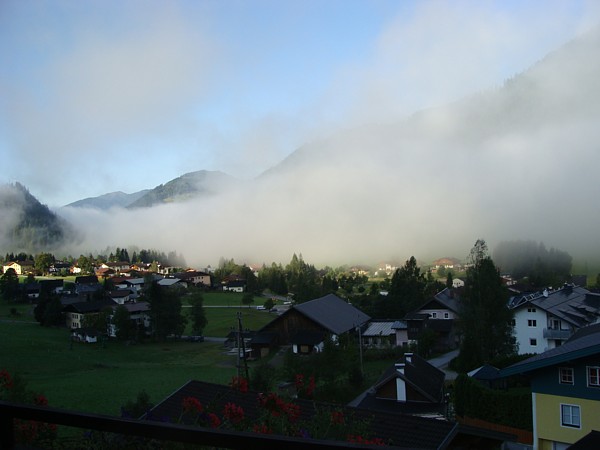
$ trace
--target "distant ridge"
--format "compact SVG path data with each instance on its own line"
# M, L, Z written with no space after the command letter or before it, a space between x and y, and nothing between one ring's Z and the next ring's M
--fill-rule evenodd
M212 195L217 194L233 186L238 184L238 180L231 176L219 171L211 171L202 170L188 173L187 173L164 184L162 184L150 190L138 199L127 206L128 208L151 207L159 204L186 201L194 197Z
M107 210L114 207L122 207L124 208L135 202L149 192L149 188L141 191L130 194L127 194L120 191L109 193L96 197L91 197L73 202L64 207L85 208L90 208L103 210Z

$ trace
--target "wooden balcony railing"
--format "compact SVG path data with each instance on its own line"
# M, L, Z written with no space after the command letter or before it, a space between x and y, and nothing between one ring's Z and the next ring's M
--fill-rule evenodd
M15 430L14 419L31 420L53 424L89 430L99 431L166 441L234 449L245 449L249 448L299 450L303 449L328 450L338 450L344 448L366 449L374 447L352 443L336 441L296 438L273 435L266 435L254 433L204 428L171 423L127 419L88 413L67 411L46 406L22 405L0 401L0 450L13 450L15 446Z

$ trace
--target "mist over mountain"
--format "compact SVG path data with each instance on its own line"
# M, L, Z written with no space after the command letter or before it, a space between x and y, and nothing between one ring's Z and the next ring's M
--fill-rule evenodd
M109 211L87 208L63 208L60 213L85 234L85 241L69 247L72 254L113 245L176 249L193 265L214 264L222 255L240 262L288 262L293 253L300 253L311 263L333 265L347 263L405 259L412 255L424 260L442 255L465 256L477 238L484 238L491 249L500 241L533 240L566 250L576 259L596 259L599 252L596 226L599 214L595 204L600 185L597 169L600 165L600 127L600 34L597 30L567 44L500 86L440 107L421 111L409 117L340 131L326 139L308 143L251 182L239 183L221 173L217 189L198 189L198 179L186 174L175 184L189 188L173 189L170 183L159 186L132 204L146 208L114 208Z
M57 249L65 244L67 237L74 241L77 235L67 222L51 211L47 206L40 203L24 186L17 182L13 184L0 185L0 248L16 252L24 251L30 253Z

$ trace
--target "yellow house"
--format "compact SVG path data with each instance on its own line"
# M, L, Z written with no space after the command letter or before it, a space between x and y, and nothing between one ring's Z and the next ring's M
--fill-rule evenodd
M564 344L502 370L501 375L507 376L521 374L528 376L531 382L532 397L534 450L563 450L590 434L595 430L600 430L600 323L581 328Z
M25 275L33 271L34 267L33 261L21 261L17 262L10 262L3 265L3 273L6 273L8 269L13 269L17 275Z

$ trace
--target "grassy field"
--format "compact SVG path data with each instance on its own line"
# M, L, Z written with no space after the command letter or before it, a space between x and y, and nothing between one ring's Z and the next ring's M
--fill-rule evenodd
M68 330L64 328L44 328L33 321L31 305L4 305L0 306L0 368L20 375L25 379L30 390L44 394L48 397L50 405L61 408L119 416L121 406L136 399L139 392L146 391L153 403L159 402L191 379L227 384L237 372L235 357L227 354L222 344L209 342L197 343L174 341L129 345L111 340L104 344L70 343ZM209 322L204 334L208 336L225 337L232 327L237 327L237 314L241 311L243 328L258 329L276 317L270 313L245 306L241 308L205 308ZM365 372L370 382L374 381L392 361L365 362ZM10 315L11 308L16 308L18 316Z
M101 344L89 345L78 343L70 344L68 331L63 328L43 328L33 321L31 305L3 305L0 309L0 369L5 368L24 377L30 389L45 394L53 406L106 414L119 414L120 406L130 400L135 400L140 390L145 390L153 402L158 402L191 379L227 384L236 371L234 357L226 354L221 343L195 343L183 342L149 343L127 346L123 343L110 340L105 346ZM243 328L258 329L276 316L253 308L205 308L209 323L205 331L206 336L226 337L232 327L237 327L237 313L241 311ZM18 316L9 315L11 308L16 308Z
M136 398L140 390L145 390L153 402L158 402L189 380L193 379L226 384L236 372L234 357L225 354L222 344L206 342L202 343L174 342L138 344L130 346L111 340L106 345L98 344L93 345L77 343L70 344L68 330L60 328L43 328L36 324L4 321L0 325L0 367L23 376L31 390L44 393L52 406L114 415L119 413L121 405Z
M238 324L237 314L241 312L242 325L244 329L258 330L274 319L277 316L264 310L257 310L254 308L242 307L244 308L215 308L208 307L205 308L208 324L204 331L204 336L221 337L225 337L230 331L232 327L237 328ZM192 326L188 323L187 331Z

